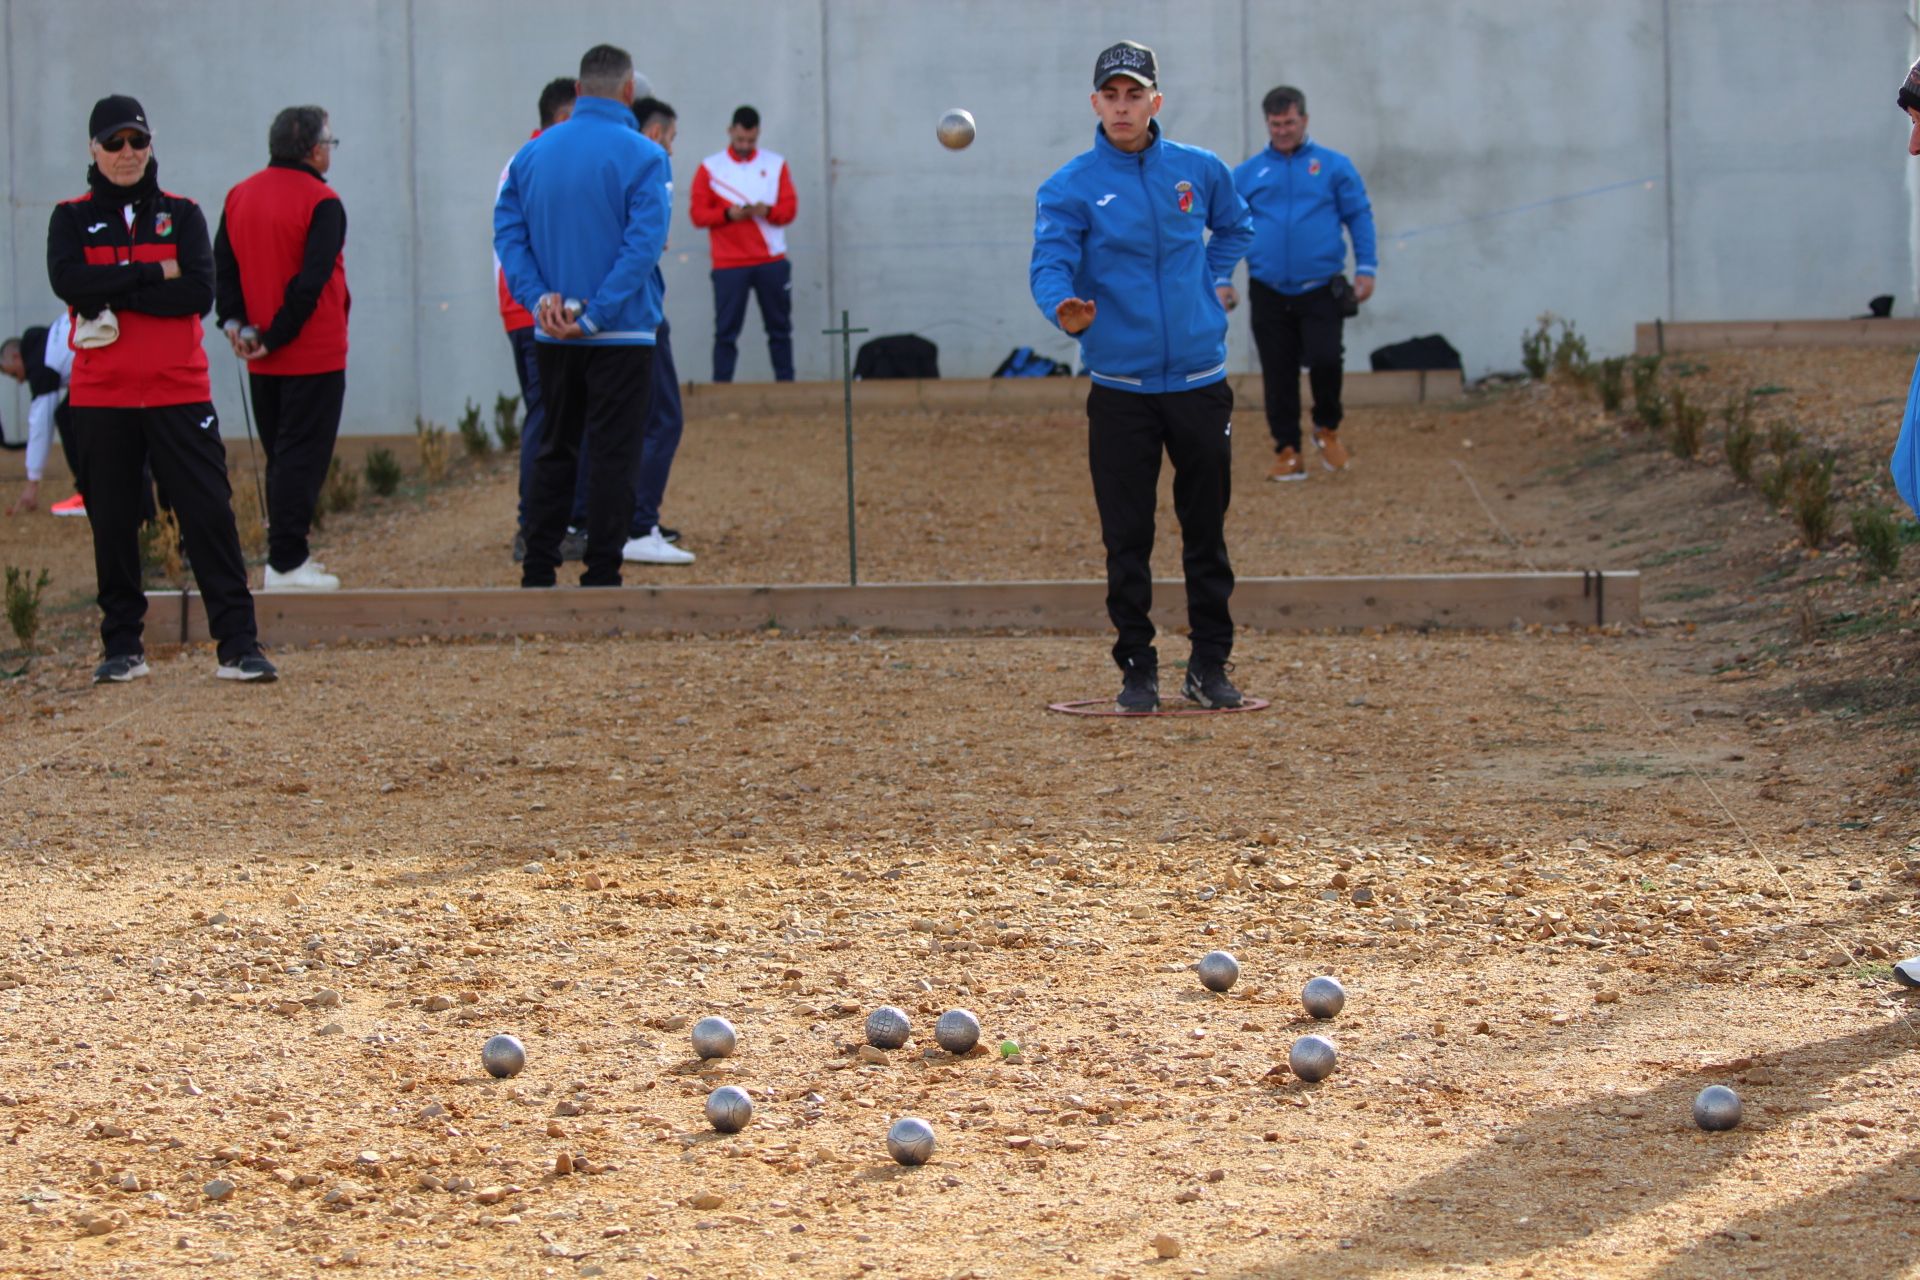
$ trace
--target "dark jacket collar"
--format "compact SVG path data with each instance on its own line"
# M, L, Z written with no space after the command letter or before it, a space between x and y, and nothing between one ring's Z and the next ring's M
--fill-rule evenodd
M268 168L290 169L303 172L322 182L326 181L325 176L305 161L297 160L270 159Z

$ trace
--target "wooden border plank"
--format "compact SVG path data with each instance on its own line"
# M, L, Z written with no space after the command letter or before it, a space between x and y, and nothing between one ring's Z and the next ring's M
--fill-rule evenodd
M1746 348L1813 347L1920 347L1920 318L1883 318L1864 320L1800 320L1645 323L1635 325L1635 352L1643 357L1660 353L1663 338L1667 354Z
M911 379L860 381L853 385L856 412L895 412L927 409L963 412L1013 412L1080 408L1090 385L1085 379L1056 377L1016 379ZM681 393L687 417L753 413L822 413L839 410L845 401L841 382L835 381L779 383L687 384ZM1456 400L1465 394L1460 371L1349 372L1344 382L1343 402L1360 406L1385 406ZM1235 374L1228 378L1240 403L1257 404L1263 401L1263 381L1259 374ZM1303 394L1309 394L1302 375Z
M774 625L790 630L873 629L926 632L1026 629L1097 632L1108 629L1104 582L1057 582L645 586L614 589L563 587L538 592L512 588L359 590L309 594L263 593L254 596L260 634L270 644L488 635L738 632ZM1232 599L1236 622L1264 630L1344 629L1385 626L1496 629L1518 624L1569 625L1634 624L1640 620L1640 575L1634 571L1267 578L1240 579ZM148 597L155 641L176 639L184 611L186 640L201 641L208 636L200 597L169 592ZM1170 629L1185 623L1185 589L1178 579L1155 582L1156 624Z

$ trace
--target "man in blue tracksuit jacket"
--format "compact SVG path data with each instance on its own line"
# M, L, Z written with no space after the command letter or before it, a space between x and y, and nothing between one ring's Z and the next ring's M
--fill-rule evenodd
M1305 96L1296 88L1280 85L1262 99L1271 144L1234 169L1234 185L1252 209L1256 237L1248 254L1252 330L1263 371L1266 411L1277 454L1268 478L1283 481L1305 479L1301 450L1299 369L1306 366L1314 401L1312 416L1322 464L1328 471L1345 469L1349 455L1337 433L1342 417L1342 329L1347 313L1372 296L1377 268L1374 221L1365 187L1351 159L1308 138ZM1347 245L1342 230L1352 239L1356 279L1346 282Z
M1154 51L1132 41L1106 49L1096 61L1092 105L1100 121L1093 148L1064 165L1039 190L1030 276L1031 293L1043 313L1066 333L1077 335L1092 385L1088 399L1090 467L1106 552L1109 614L1118 633L1112 654L1124 673L1117 709L1140 714L1158 709L1157 655L1153 645L1150 561L1162 449L1174 464L1174 502L1181 529L1192 650L1183 692L1202 707L1238 707L1242 698L1226 674L1234 633L1228 605L1234 582L1223 533L1230 491L1232 390L1226 382L1226 308L1235 302L1230 276L1253 236L1249 213L1222 161L1210 152L1166 141L1154 119L1161 105Z
M649 392L653 349L662 301L649 282L666 243L673 181L666 151L640 133L631 110L635 87L632 58L623 50L600 44L583 55L573 116L565 127L544 132L521 148L510 164L495 205L495 249L512 296L536 316L537 356L548 421L529 495L523 587L554 586L583 439L589 452L588 535L582 586L617 586L633 503L632 481Z

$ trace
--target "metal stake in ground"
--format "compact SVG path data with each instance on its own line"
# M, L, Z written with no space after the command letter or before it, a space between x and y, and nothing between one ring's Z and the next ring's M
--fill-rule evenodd
M839 334L842 338L843 354L843 384L845 400L845 431L848 533L849 539L849 571L850 585L857 586L857 539L855 511L854 441L851 392L852 372L850 341L851 335L869 332L867 328L850 328L850 313L843 309L841 327L822 330L825 335Z

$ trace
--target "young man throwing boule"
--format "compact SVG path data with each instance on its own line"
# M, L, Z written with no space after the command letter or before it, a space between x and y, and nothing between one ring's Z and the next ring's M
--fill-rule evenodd
M1183 693L1204 708L1239 707L1243 697L1227 677L1234 630L1228 605L1234 582L1223 533L1230 492L1232 390L1226 382L1226 311L1236 300L1230 276L1253 239L1251 216L1224 163L1211 152L1167 141L1154 118L1162 106L1154 52L1141 44L1122 41L1099 54L1091 103L1099 122L1093 148L1064 165L1040 188L1030 269L1031 293L1045 316L1078 339L1092 385L1088 399L1090 467L1106 552L1109 614L1118 634L1112 653L1124 675L1117 710L1148 714L1159 707L1157 655L1150 612L1157 487L1163 449L1173 462L1175 511L1180 523L1192 648Z

